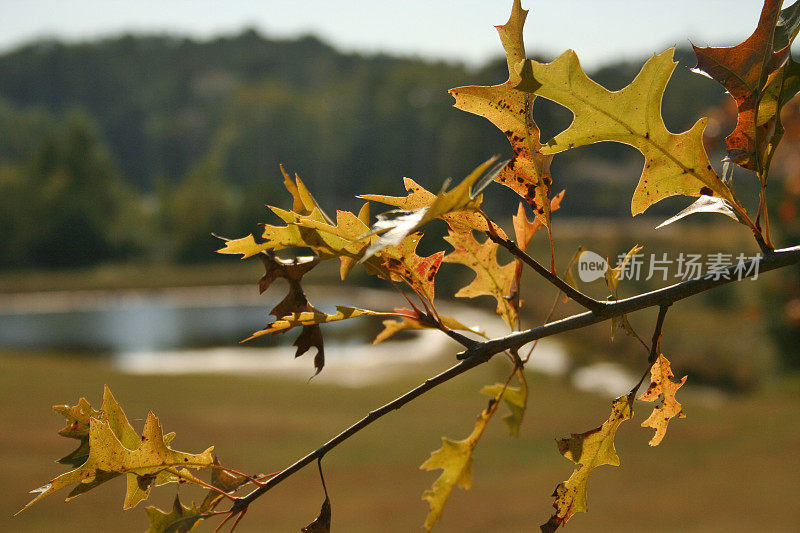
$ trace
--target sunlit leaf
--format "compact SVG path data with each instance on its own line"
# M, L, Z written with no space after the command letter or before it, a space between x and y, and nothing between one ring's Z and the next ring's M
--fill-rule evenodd
M703 195L690 205L672 217L659 224L655 229L659 229L692 214L699 213L719 213L738 221L738 217L728 203L722 199Z
M296 327L316 325L355 318L366 316L378 316L387 315L387 313L381 313L364 309L342 306L337 306L337 312L331 315L315 309L313 310L287 315L271 323L267 327L252 334L247 340L267 334L274 334L283 332Z
M616 267L611 268L610 263L607 263L604 276L607 286L612 293L616 295L618 284L628 262L644 248L637 244L632 247L630 251L626 254Z
M383 266L390 272L391 278L396 281L405 281L431 303L435 297L435 278L444 257L444 251L437 252L429 256L424 257L417 255L416 249L423 234L415 233L405 237L403 241L397 245L385 248L381 256L384 260Z
M790 54L788 46L777 51L773 50L773 37L780 13L782 0L765 0L757 28L747 40L733 47L693 47L697 60L696 70L718 81L736 101L738 108L737 126L725 140L729 159L748 169L758 170L761 151L771 135L769 131L773 125L774 113L770 115L766 107L760 109L759 101L771 75L783 66ZM786 28L783 38L790 41L790 29ZM777 104L773 110L777 112Z
M455 99L455 107L486 118L506 135L514 152L513 158L502 172L496 178L498 182L512 189L532 206L538 219L546 226L550 226L550 190L552 183L550 168L552 156L540 153L540 132L532 117L532 108L535 97L531 92L515 90L520 80L515 66L526 57L523 39L523 29L528 11L523 9L520 0L515 0L510 17L506 24L497 27L506 55L509 77L505 83L493 86L471 86L455 88L450 90Z
M371 233L381 235L379 239L371 244L364 252L361 262L365 261L388 246L397 246L408 236L430 221L435 219L442 218L446 215L466 211L475 211L480 207L481 201L480 192L505 166L506 162L496 163L498 157L493 157L477 167L461 182L450 190L445 186L441 192L433 198L428 205L410 210L398 210L378 216L378 221L373 225Z
M529 59L521 65L521 80L520 88L556 102L570 109L574 115L573 124L543 146L542 153L556 153L572 148L603 141L615 141L633 146L645 156L645 164L631 203L631 212L635 216L662 199L675 195L699 196L703 194L716 196L734 203L733 194L714 172L703 145L703 131L707 122L706 118L701 119L688 131L678 134L671 133L665 126L661 113L661 100L668 81L676 65L672 48L650 58L630 85L618 91L610 91L590 79L583 70L574 51L568 50L551 63L544 64Z
M173 480L175 476L169 469L190 467L195 468L206 467L213 462L212 447L199 454L190 454L173 450L168 444L174 435L164 435L158 420L151 412L147 417L141 438L132 429L121 409L107 389L104 398L103 419L90 418L89 431L89 453L85 463L72 470L53 479L46 485L31 492L39 494L19 512L24 510L48 495L68 486L78 484L67 500L120 474L129 474L125 507L131 507L146 497L151 485Z
M654 402L659 402L647 420L642 423L642 427L650 427L655 429L655 433L649 444L654 447L661 442L665 435L669 421L674 417L685 418L682 406L675 398L676 391L686 382L687 376L676 382L669 362L663 354L659 354L651 369L651 382L648 388L638 399L643 401Z
M453 252L444 257L444 262L462 264L472 269L476 275L475 279L468 285L460 289L455 296L471 298L488 294L496 299L497 303L495 311L512 329L516 327L518 312L511 298L510 293L516 270L516 262L512 261L504 265L500 265L497 260L498 245L488 238L483 242L477 241L471 232L460 233L450 230L445 240L451 244L454 248Z
M419 467L423 470L443 470L430 489L424 492L422 499L427 500L430 508L424 526L429 532L440 519L445 505L452 491L457 486L467 490L471 487L472 475L473 451L479 440L488 422L495 411L491 407L482 411L470 436L463 440L455 441L442 437L443 444L441 448L431 453L431 457Z

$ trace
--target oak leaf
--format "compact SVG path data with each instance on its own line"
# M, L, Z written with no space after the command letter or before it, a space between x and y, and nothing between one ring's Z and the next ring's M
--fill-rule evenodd
M517 370L516 375L520 387L505 386L501 383L483 387L479 393L495 397L502 397L503 401L509 409L509 414L503 417L503 421L507 425L510 435L514 437L518 436L525 413L528 399L528 390L527 383L523 371Z
M314 521L301 529L302 533L330 533L331 519L331 510L330 499L326 496L318 516Z
M677 391L687 380L687 375L676 382L669 361L663 354L659 354L651 369L651 382L648 388L638 399L643 401L654 402L659 402L649 417L642 423L642 427L650 427L655 429L655 434L649 442L650 446L657 446L665 436L669 420L675 417L686 418L680 403L676 400L675 395Z
M435 200L437 196L423 187L411 178L404 178L403 183L408 194L404 197L370 194L359 195L358 198L393 206L404 211L411 211L428 208ZM489 228L485 217L474 209L452 211L444 214L440 217L452 228L461 231L471 229L479 231L485 231ZM482 197L476 197L475 202L479 207Z
M552 62L544 64L529 59L519 65L521 78L519 89L531 92L565 106L573 112L574 118L570 126L544 145L540 151L547 154L553 154L572 148L604 141L612 141L631 145L645 156L645 164L631 203L632 216L639 214L661 199L675 195L699 196L703 194L722 198L734 204L733 194L712 169L703 145L703 131L708 119L702 118L688 131L678 134L671 133L665 126L661 113L661 100L668 81L677 63L672 60L674 47L648 59L632 83L618 91L610 91L590 79L583 70L574 51L568 50Z
M412 288L429 302L433 302L435 295L435 278L444 257L443 250L426 257L417 256L416 249L422 236L422 232L417 232L406 237L399 245L385 248L381 256L384 260L383 266L389 271L391 279L395 281L406 281Z
M504 265L500 265L497 260L497 253L499 245L487 238L484 242L477 241L471 231L461 233L450 230L445 240L453 246L454 250L444 258L444 262L462 264L472 269L476 275L472 282L458 291L454 296L471 298L484 295L493 296L497 302L495 311L513 330L516 326L518 313L510 293L516 273L516 261L512 261Z
M272 334L281 333L292 328L304 326L310 326L366 316L378 316L387 315L387 313L381 313L364 309L342 306L337 306L337 312L331 315L315 309L287 315L271 323L267 327L252 334L247 340L267 334Z
M556 511L547 523L540 526L543 532L552 532L565 524L574 513L587 511L586 488L589 475L594 468L604 465L620 466L620 462L614 446L614 438L619 425L633 416L632 397L622 396L612 402L612 412L608 419L599 427L581 434L573 434L569 437L557 441L558 449L563 456L578 465L568 480L559 484L552 495L556 498L553 505Z
M509 76L505 83L493 86L470 86L454 88L449 91L455 98L455 107L486 118L506 135L515 154L504 170L497 176L496 181L512 189L529 203L543 225L550 227L550 192L552 181L550 167L553 156L540 153L540 132L532 117L532 108L535 97L531 91L516 90L520 79L515 67L526 57L523 38L523 29L528 10L522 9L520 0L515 0L509 19L504 25L496 26L506 54Z
M604 275L605 282L609 290L616 296L618 284L621 278L626 266L643 248L643 247L637 244L632 247L622 259L617 266L612 268L608 262L606 264L606 269Z
M530 241L536 232L544 225L537 216L532 220L528 220L524 205L520 202L517 213L511 217L514 229L516 242L517 246L523 251L527 250ZM563 190L550 200L550 212L558 210L565 194L566 190Z
M481 192L506 165L508 161L497 162L496 155L478 166L456 186L448 190L449 181L445 183L441 192L431 199L427 205L409 210L401 209L378 215L378 221L373 224L372 231L366 236L380 234L380 238L366 249L360 261L365 261L386 247L398 245L409 235L415 232L421 227L432 220L442 218L451 213L477 211L480 207L482 200Z
M146 533L187 533L195 529L198 523L203 520L206 512L205 510L193 503L191 507L187 507L182 504L178 495L176 494L172 510L168 513L153 506L147 507L145 510L149 523L149 527Z
M400 331L412 329L421 329L438 328L438 325L426 317L421 317L417 311L403 308L397 308L394 313L400 316L400 320L392 319L387 319L382 322L384 329L376 337L373 341L373 344L377 344L389 338ZM479 330L476 326L470 327L449 316L439 315L439 318L444 325L452 330L457 330L470 331L484 336L484 332Z
M473 452L488 422L495 411L495 405L491 403L488 408L482 411L471 434L465 440L455 441L442 437L442 447L434 452L419 468L423 470L443 470L441 474L433 484L431 488L423 493L422 499L427 500L430 508L424 524L425 529L430 531L441 517L445 505L453 489L457 486L467 490L471 487L472 477Z
M778 108L777 103L771 111L766 107L760 107L759 102L772 74L782 67L790 54L788 44L775 52L774 45L775 28L779 18L782 0L765 0L757 28L744 42L732 47L693 47L697 60L695 71L706 74L721 84L736 101L738 108L737 128L725 139L729 159L745 168L759 171L761 154L774 126L774 120ZM793 37L785 34L786 41L790 42Z
M139 444L140 438L130 424L124 412L106 385L100 411L94 410L85 398L81 398L76 406L59 405L52 408L66 417L66 425L58 433L63 436L80 440L80 446L75 450L57 462L67 464L75 468L85 463L90 453L89 431L91 418L106 420L114 434L126 447L136 448ZM131 508L148 497L150 487L178 480L166 471L154 477L149 476L143 478L134 474L127 474L127 490L123 508ZM77 485L70 493L67 499L71 499L119 475L119 473L104 472L93 481ZM169 444L174 437L174 432L164 436L165 443Z
M212 447L199 454L190 454L173 450L168 444L175 434L164 435L160 423L153 413L148 414L141 438L132 429L120 407L106 387L103 408L103 418L89 418L89 452L85 462L73 470L55 478L46 485L31 492L39 494L18 512L21 512L50 494L71 485L78 484L68 496L68 500L120 474L128 474L128 490L125 501L125 508L131 507L148 496L150 486L177 480L173 468L180 467L203 468L213 463Z

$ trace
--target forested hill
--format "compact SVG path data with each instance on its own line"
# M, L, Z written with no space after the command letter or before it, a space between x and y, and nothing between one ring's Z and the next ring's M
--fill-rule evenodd
M500 83L506 79L504 59L472 71L459 64L404 58L344 54L313 37L276 41L247 30L238 36L201 41L164 36L127 36L79 44L38 42L0 56L0 193L9 207L0 217L0 222L17 247L0 252L0 265L74 264L124 256L160 253L149 248L156 235L171 259L200 259L207 256L209 232L247 233L262 216L264 202L281 203L278 163L300 174L329 208L354 206L353 194L364 192L401 193L399 177L412 176L436 189L447 176L459 177L492 154L511 152L503 135L483 119L455 110L446 89L460 85ZM593 194L592 180L615 181L628 193L636 185L638 154L624 146L590 147L556 160L555 179L568 187L579 178L590 184L572 189L563 214L626 215L627 199ZM705 108L718 102L722 95L712 82L687 71L688 61L677 68L663 105L668 126L677 131L691 125ZM592 74L597 81L611 88L620 88L630 81L642 63L611 65ZM569 112L539 102L534 112L546 136L569 124ZM53 261L49 246L76 238L63 225L79 229L92 244L74 244L65 256ZM44 217L50 221L33 233L25 223ZM11 207L10 198L26 199Z

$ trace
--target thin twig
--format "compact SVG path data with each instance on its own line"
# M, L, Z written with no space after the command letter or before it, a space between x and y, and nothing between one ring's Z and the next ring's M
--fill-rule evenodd
M670 305L660 305L659 312L651 343L650 354L648 360L651 365L654 363L660 352L660 343L664 321Z
M236 497L231 495L223 490L208 483L192 475L187 476L174 468L167 468L166 471L187 482L191 482L217 493L233 501L236 501Z
M584 307L593 312L602 312L604 304L584 294L567 283L545 267L539 263L529 255L518 247L513 241L503 238L495 232L487 231L486 234L492 241L504 247L516 257L520 259L548 281L554 285L568 296Z

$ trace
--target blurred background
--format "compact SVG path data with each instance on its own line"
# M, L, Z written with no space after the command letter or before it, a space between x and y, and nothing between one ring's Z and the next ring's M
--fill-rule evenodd
M325 326L328 366L315 380L310 355L293 360L292 336L236 344L271 320L267 311L283 296L279 287L260 297L256 287L262 266L213 253L220 245L211 232L231 238L258 232L257 223L272 222L264 205L289 206L278 165L299 174L326 210L358 210L360 193L403 195L404 175L436 191L447 177L460 178L492 154L511 154L505 136L484 119L455 110L446 89L462 85L503 83L508 71L493 25L506 21L511 2L263 2L136 2L0 1L0 356L4 369L0 397L7 407L0 431L0 504L7 517L27 502L26 493L64 470L53 462L72 446L55 434L62 422L48 407L86 397L97 406L108 383L139 430L148 408L160 416L167 431L178 431L177 448L196 452L213 443L225 464L247 471L277 471L376 407L451 364L458 347L428 335L406 335L373 349L369 344L381 328L380 321ZM675 305L667 320L663 346L677 376L690 376L680 395L689 419L673 422L662 446L648 449L649 432L636 427L650 413L645 405L617 440L624 469L599 468L590 484L590 513L569 522L575 531L651 531L794 530L800 515L795 504L800 468L794 452L800 444L800 272L795 267L722 288ZM529 414L519 440L510 440L498 423L478 449L472 493L455 493L441 524L442 531L526 531L549 517L552 488L572 471L553 446L553 438L595 427L607 417L609 400L631 388L647 364L639 343L602 324L540 344L531 361ZM526 34L528 56L549 61L566 48L575 48L592 78L612 90L627 86L647 57L677 43L678 65L663 100L664 122L676 133L708 115L707 150L720 173L724 138L735 124L735 106L714 81L690 72L694 63L689 44L735 44L749 36L758 19L758 1L680 1L667 6L610 1L595 6L531 2ZM466 437L485 400L476 390L505 376L499 360L422 398L339 448L326 459L337 531L409 531L421 527L427 506L417 498L436 476L415 471L442 436ZM719 215L695 215L658 231L654 227L690 203L688 199L667 199L633 220L628 206L643 163L639 151L606 142L560 155L553 160L554 191L568 190L554 221L557 265L565 265L579 245L612 259L641 243L647 256L724 253L754 255L758 250L746 229ZM123 487L84 496L63 508L58 494L2 526L9 531L141 531L147 527L142 511L121 511ZM800 242L800 105L793 101L783 112L786 131L768 189L774 241L780 248ZM294 531L314 518L323 497L311 470L271 491L240 526L240 531ZM388 310L404 301L358 271L342 285L336 267L323 266L306 277L311 302L326 311L339 303ZM436 293L447 313L501 336L491 299L455 302L452 295L473 276L459 265L443 265ZM523 326L542 323L555 296L550 286L525 277ZM540 98L533 112L546 140L569 125L571 113ZM519 201L503 187L493 185L486 194L486 210L507 225ZM749 209L756 207L757 181L749 172L734 170L735 189ZM677 282L672 269L669 278L622 282L621 297ZM655 316L647 311L629 318L639 333L648 339ZM545 234L535 236L531 253L544 262L550 253ZM422 248L442 249L441 228L433 227ZM595 297L606 297L602 281L582 287ZM556 318L580 311L570 302L557 307ZM155 501L168 506L174 493L167 488Z

